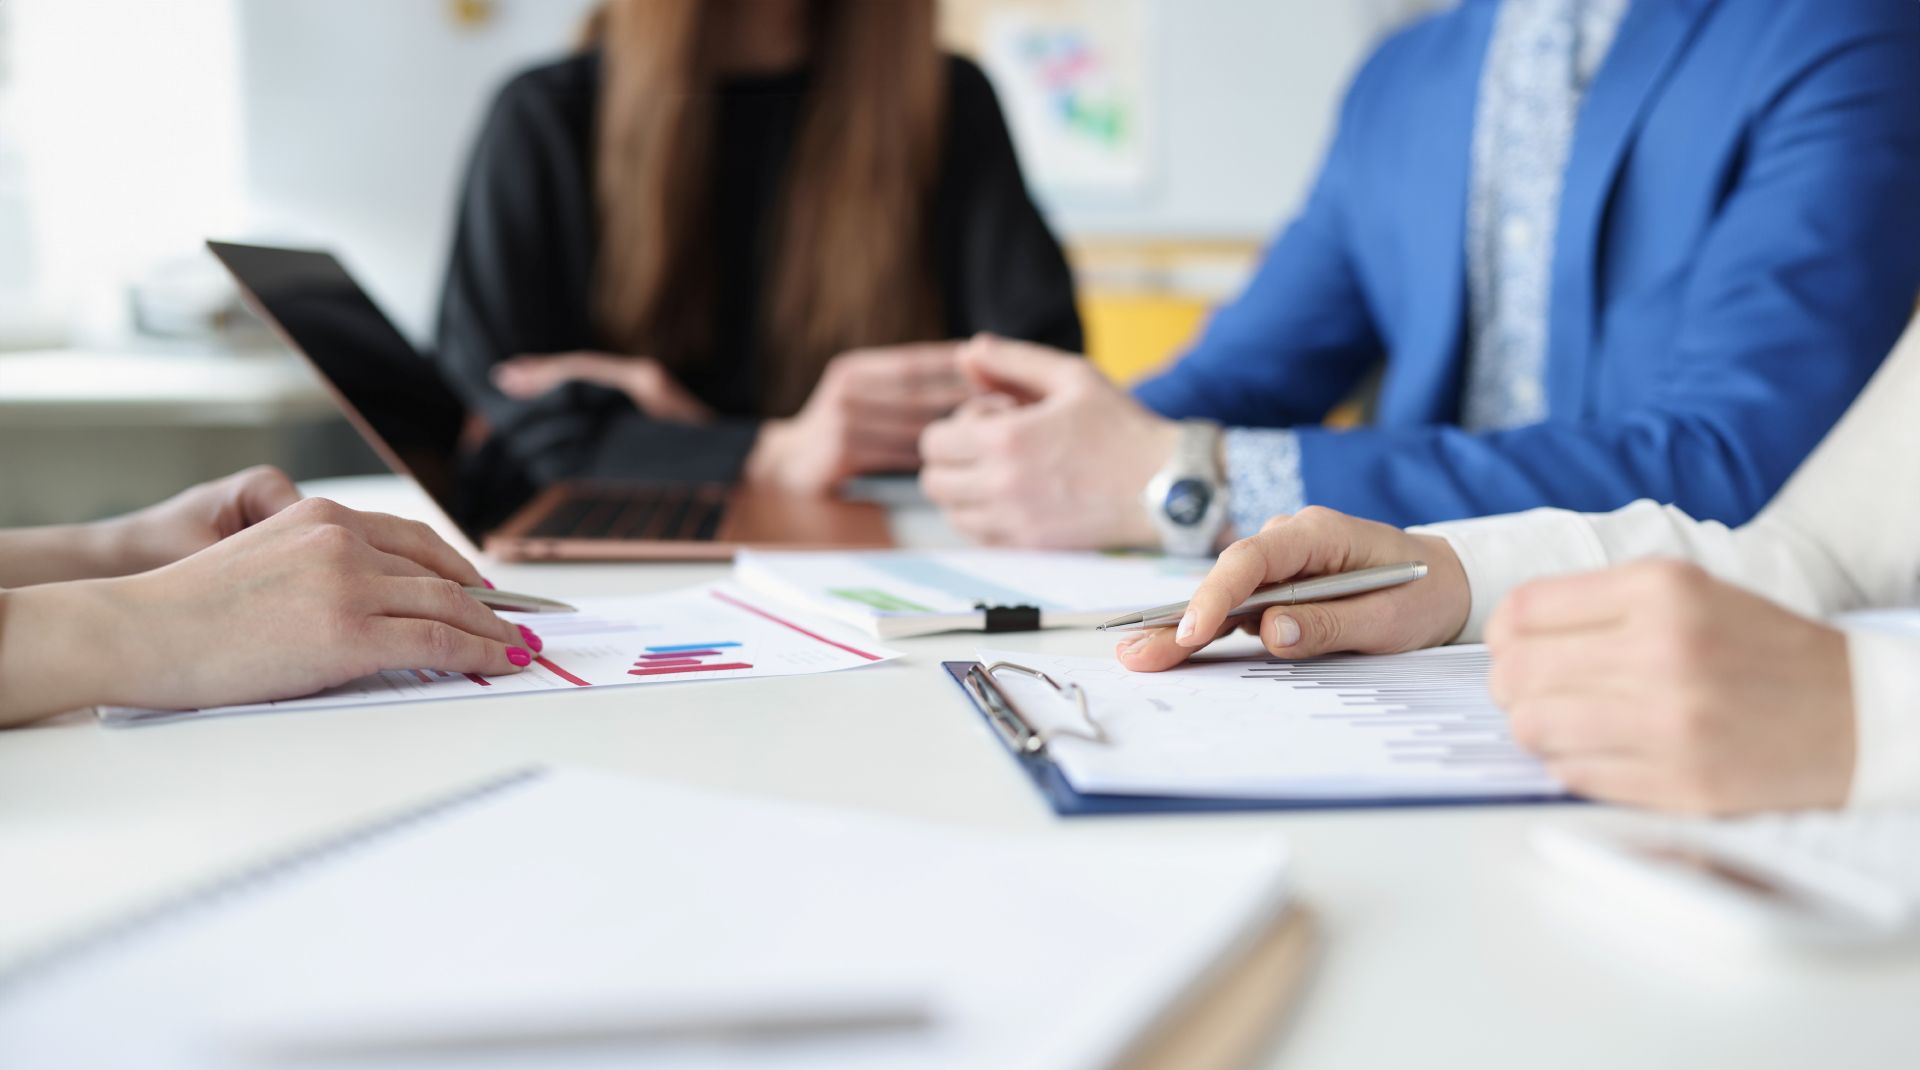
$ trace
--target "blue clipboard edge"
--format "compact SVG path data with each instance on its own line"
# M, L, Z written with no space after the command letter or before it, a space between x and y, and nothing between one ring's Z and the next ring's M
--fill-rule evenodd
M1045 755L1020 755L1008 749L1008 756L1020 765L1052 808L1059 816L1083 816L1311 810L1509 806L1551 804L1583 804L1586 800L1567 793L1499 796L1429 797L1383 797L1362 799L1187 797L1083 794L1077 790ZM988 716L965 686L965 674L980 662L964 660L940 663L967 702L985 722ZM1006 749L1001 736L988 721L988 733Z

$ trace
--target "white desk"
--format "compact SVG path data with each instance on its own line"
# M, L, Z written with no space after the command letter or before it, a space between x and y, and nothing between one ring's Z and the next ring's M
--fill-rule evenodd
M1164 838L1281 829L1296 847L1303 890L1325 919L1326 958L1273 1054L1274 1065L1320 1069L1398 1067L1771 1067L1920 1065L1920 951L1856 961L1698 953L1665 931L1649 939L1603 923L1525 853L1523 833L1540 809L1444 809L1144 819L1056 819L934 663L972 652L973 637L951 636L901 642L909 659L823 677L560 694L236 719L110 732L79 716L0 735L0 963L38 943L280 848L508 767L546 761L604 768L765 796L815 800L948 822L1067 836L1127 836L1148 852ZM714 566L492 568L497 583L557 595L663 589L720 575ZM1087 633L1049 633L995 639L1005 646L1068 653L1103 653L1107 642ZM364 484L334 496L369 502Z

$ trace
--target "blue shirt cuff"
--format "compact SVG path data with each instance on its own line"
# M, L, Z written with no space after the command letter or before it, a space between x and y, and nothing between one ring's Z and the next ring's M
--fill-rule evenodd
M1271 516L1298 513L1306 505L1299 436L1292 430L1228 429L1224 434L1229 500L1230 519L1239 537L1255 535Z

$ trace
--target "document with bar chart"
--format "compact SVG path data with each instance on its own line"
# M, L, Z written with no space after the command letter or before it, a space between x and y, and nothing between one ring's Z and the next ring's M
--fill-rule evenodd
M724 584L646 596L574 600L578 614L503 615L536 629L546 646L531 666L517 675L491 677L424 670L389 671L358 679L317 694L278 701L185 711L101 707L97 714L104 723L117 726L163 723L211 716L479 697L528 692L814 674L875 664L899 655L838 625L767 608L762 599Z
M1556 797L1565 790L1537 760L1516 745L1485 687L1490 658L1482 646L1460 646L1389 656L1362 656L1286 661L1262 657L1203 660L1161 674L1130 673L1110 658L1080 658L981 650L981 662L1006 662L1045 672L1062 686L1084 688L1087 712L1044 683L1002 669L994 677L1002 693L1037 730L1050 736L1046 754L1075 791L1089 795L1259 799L1403 801Z

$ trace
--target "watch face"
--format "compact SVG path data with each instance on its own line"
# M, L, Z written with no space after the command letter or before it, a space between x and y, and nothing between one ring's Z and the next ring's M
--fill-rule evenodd
M1177 480L1168 488L1163 505L1163 512L1172 523L1184 527L1190 527L1198 524L1206 517L1214 496L1213 489L1203 480L1189 478Z

